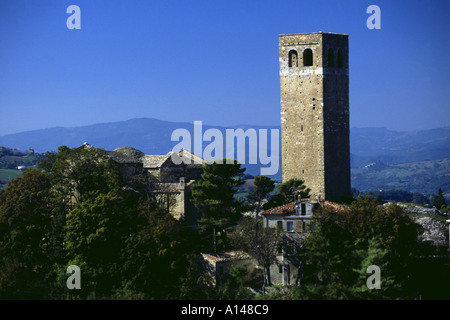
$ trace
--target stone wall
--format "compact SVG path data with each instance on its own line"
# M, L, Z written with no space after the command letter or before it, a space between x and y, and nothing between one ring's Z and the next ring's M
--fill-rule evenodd
M418 237L422 241L431 241L434 245L439 246L447 246L448 244L447 231L445 223L437 220L430 217L426 217L414 216L413 220L424 228L424 232Z
M431 208L409 204L395 203L400 207L407 211L410 214L412 219L423 227L423 234L419 235L419 239L422 241L431 241L434 245L439 246L449 246L449 232L448 228L442 218L443 217L448 215L439 211L437 208L433 207ZM391 205L391 201L383 205L386 206ZM436 215L436 218L432 217Z
M282 169L283 181L293 178L303 179L314 197L320 193L324 198L333 200L351 195L350 178L349 107L348 52L348 36L344 35L320 33L309 33L311 34L279 35L279 48L281 104L282 158ZM337 67L337 49L342 51L342 67ZM336 54L332 55L334 63L329 66L328 49L336 50ZM311 66L308 55L307 51L312 52L312 61Z

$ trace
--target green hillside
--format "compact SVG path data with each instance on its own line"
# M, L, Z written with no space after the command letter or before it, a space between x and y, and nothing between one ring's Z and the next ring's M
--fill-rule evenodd
M0 189L4 189L6 185L11 179L22 175L22 171L16 169L20 166L28 167L32 167L36 165L40 159L41 159L45 156L43 154L35 153L34 150L30 149L24 152L14 149L4 147L0 147Z
M427 194L435 194L440 187L445 191L450 190L450 157L439 160L418 161L398 164L387 164L380 162L373 163L360 168L352 168L352 187L362 191L374 190L374 185L379 189L385 190L394 189L400 189ZM450 196L447 192L446 197Z
M22 175L22 171L13 169L0 169L0 190L5 188L7 183L12 179L14 178Z

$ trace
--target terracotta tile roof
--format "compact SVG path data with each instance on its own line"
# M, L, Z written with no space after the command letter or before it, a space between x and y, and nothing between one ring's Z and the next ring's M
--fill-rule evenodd
M295 204L298 202L291 202L277 207L266 210L261 214L295 214ZM335 212L336 212L345 208L346 206L344 205L328 201L321 200L320 205L329 209ZM299 201L302 202L308 202L314 204L318 204L318 200L314 199L303 199Z
M292 202L281 206L269 209L264 211L263 214L276 214L291 213L295 213L295 202Z

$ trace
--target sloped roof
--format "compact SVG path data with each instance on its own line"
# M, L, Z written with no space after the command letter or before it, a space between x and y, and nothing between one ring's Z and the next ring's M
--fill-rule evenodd
M227 252L211 253L201 253L202 257L208 261L212 263L237 260L248 259L252 258L251 256L246 253L242 251L225 251Z
M157 168L161 167L164 163L170 159L176 164L180 164L182 163L188 166L202 166L206 161L200 157L186 150L182 150L178 153L170 152L165 155L145 155L144 160L144 168Z
M143 158L143 164L144 168L157 168L161 166L169 156L167 155L145 155Z
M295 213L295 202L292 202L287 204L266 210L261 214L278 214L291 213Z
M295 214L295 206L297 202L292 202L284 205L269 209L261 213L263 214ZM334 212L336 212L345 208L347 206L340 204L324 200L321 200L320 203L321 206L329 209L333 211ZM299 203L306 202L313 204L319 204L319 201L316 199L302 199Z
M185 150L184 149L177 153L183 159L184 163L189 163L193 165L202 165L206 163L206 160L205 160L199 156L195 155L196 154L189 152L191 151Z
M183 163L189 166L202 166L206 161L200 157L192 153L187 150L182 150L178 153L170 152L165 155L147 155L137 149L130 147L125 146L115 149L112 151L106 151L106 154L114 161L118 163L127 164L142 164L144 168L159 168L167 161L173 156L174 156L179 164ZM78 148L88 148L93 146L91 146L86 142Z

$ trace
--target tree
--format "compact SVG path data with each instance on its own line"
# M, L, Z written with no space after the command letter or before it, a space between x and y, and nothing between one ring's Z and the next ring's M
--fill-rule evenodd
M292 178L282 183L279 188L280 189L280 193L283 197L285 202L291 201L295 201L297 196L301 198L307 198L311 195L309 195L310 189L305 186L304 184L304 180Z
M366 283L361 280L366 279L365 268L370 264L377 264L382 270L383 276L381 290L369 292L380 297L397 297L408 294L401 290L407 287L410 274L410 267L414 265L414 258L418 254L419 246L417 238L418 227L410 218L406 211L394 204L387 207L377 205L373 197L361 197L348 208L337 212L333 212L325 209L315 215L312 222L316 225L310 236L306 239L302 248L305 261L315 267L314 275L320 284L310 282L305 290L312 296L316 298L356 298L367 297L367 291L363 290Z
M263 200L265 200L270 193L274 190L275 186L275 181L270 178L266 176L256 176L254 179L254 186L253 190L249 193L248 199L254 203L254 207L257 218L262 210L263 206Z
M128 291L144 299L176 299L181 295L180 291L189 266L188 256L193 250L192 246L196 241L191 231L186 228L169 213L160 209L153 210L142 204L140 210L136 232L126 239L126 247L122 254L125 262L123 270L126 277ZM123 292L118 298L123 298Z
M51 184L51 198L54 205L52 209L52 222L54 233L52 240L53 247L55 251L53 277L58 284L55 289L55 294L81 298L87 298L110 297L112 290L120 286L123 261L120 260L126 238L133 232L135 216L137 215L136 194L128 189L125 185L117 165L109 159L105 151L91 147L83 147L71 149L62 145L57 152L50 154L46 160L39 164L40 168L48 172ZM62 282L67 276L65 272L67 267L73 264L78 265L81 269L83 281L83 291L69 291Z
M84 287L83 292L89 292L93 297L108 297L114 287L118 287L121 283L121 277L123 261L122 252L125 248L125 242L133 228L132 223L135 213L134 208L126 205L127 201L125 195L109 192L76 203L66 216L65 237L65 255L67 264L86 265L89 269L82 270Z
M50 153L46 159L39 163L38 167L46 171L50 174L51 180L56 196L71 206L78 202L82 201L100 193L106 193L113 189L118 190L124 186L124 181L116 164L111 161L104 150L92 147L81 147L71 149L65 146L58 147L58 153Z
M228 164L225 158L222 163L213 162L204 165L201 179L192 186L192 202L201 214L201 218L198 222L200 232L209 240L204 243L208 244L205 249L210 250L224 249L227 245L226 228L239 221L242 211L243 205L242 201L236 200L234 197L238 187L244 183L241 178L245 170L235 159L232 164Z
M253 296L249 289L244 287L244 279L246 275L246 268L243 266L238 265L231 267L230 272L225 277L223 285L217 288L216 299L225 300L250 300Z
M270 270L270 266L277 262L277 251L282 241L282 234L280 230L276 228L263 228L261 220L250 217L244 217L239 223L237 228L232 235L232 241L235 247L247 253L256 259L259 265L263 267L263 280L264 286L271 285Z
M300 198L310 198L310 189L305 186L303 180L299 179L294 179L294 178L281 183L278 189L279 193L272 196L268 202L263 205L263 209L269 209L275 207L280 206L286 203L295 201Z
M12 182L2 194L1 209L1 219L2 257L7 268L2 277L2 288L14 295L14 291L21 291L44 298L65 293L65 283L61 281L67 278L66 269L69 264L88 265L89 271L83 273L84 285L89 289L90 275L106 275L116 269L111 256L121 250L121 233L129 234L124 232L127 208L130 202L125 201L125 195L119 170L109 159L103 150L92 148L79 148L71 149L62 145L57 153L48 153L46 158L39 164L38 170L25 170L23 177ZM112 281L99 281L105 285Z
M22 177L14 178L0 196L0 297L4 299L31 298L43 298L49 290L48 284L44 281L51 265L50 241L52 234L50 192L50 180L48 175L35 169L26 169Z
M438 210L442 209L446 209L446 200L443 194L443 192L441 188L439 188L438 193L438 195L436 195L433 202L433 206L435 206Z

